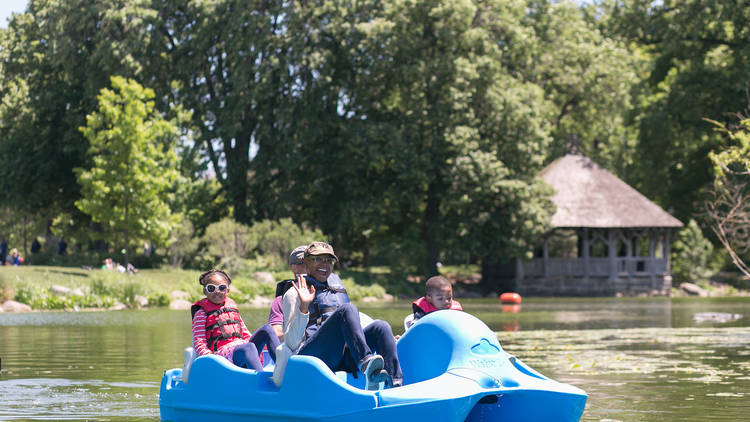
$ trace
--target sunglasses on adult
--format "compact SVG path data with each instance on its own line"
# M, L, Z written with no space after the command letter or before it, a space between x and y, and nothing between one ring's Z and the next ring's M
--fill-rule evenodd
M314 263L319 264L323 263L332 264L335 262L335 258L328 256L327 257L321 256L315 256L311 258Z
M205 286L205 290L209 293L213 293L217 290L220 292L225 292L228 290L228 286L223 284L219 285L209 284Z

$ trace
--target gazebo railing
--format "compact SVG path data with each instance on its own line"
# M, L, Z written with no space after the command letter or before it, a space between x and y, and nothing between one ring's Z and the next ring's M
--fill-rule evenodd
M586 261L581 258L548 258L547 260L540 258L522 262L522 270L525 276L540 277L550 276L595 277L604 277L612 274L619 275L634 275L665 274L667 270L667 259L659 258L639 257L619 258L614 259L615 270L612 271L613 260L606 258L588 258L588 272L586 268Z

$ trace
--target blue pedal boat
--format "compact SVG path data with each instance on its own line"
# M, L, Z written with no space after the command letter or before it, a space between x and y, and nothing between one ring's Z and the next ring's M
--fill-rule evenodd
M161 419L167 421L195 421L216 420L239 421L397 421L401 420L539 422L562 421L580 421L588 397L583 390L545 377L502 349L495 333L476 317L460 311L446 310L431 313L417 321L396 343L404 377L404 386L376 391L364 390L364 376L331 371L320 359L307 356L290 357L281 387L277 387L271 380L272 364L262 372L236 367L223 358L210 355L186 362L186 367L166 370L161 383L159 400Z

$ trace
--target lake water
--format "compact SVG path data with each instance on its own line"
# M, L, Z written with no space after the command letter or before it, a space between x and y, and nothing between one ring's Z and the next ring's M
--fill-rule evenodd
M462 301L465 309L495 329L504 348L543 374L584 389L589 395L582 421L749 421L750 409L750 298L715 298L533 299L525 300L520 310L508 309L504 313L496 301L480 300ZM182 350L190 344L190 319L188 311L150 310L111 312L38 312L19 314L0 313L0 420L72 420L117 421L158 420L159 383L164 369L182 366ZM400 302L389 305L360 305L361 311L390 322L396 334L402 332L402 319L409 311L410 303ZM256 327L265 322L268 310L247 308L240 310L248 326Z

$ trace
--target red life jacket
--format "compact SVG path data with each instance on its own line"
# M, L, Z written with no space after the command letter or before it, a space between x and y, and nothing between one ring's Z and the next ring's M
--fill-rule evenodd
M430 303L425 297L421 297L412 303L412 307L414 314L414 318L418 319L429 313L439 310ZM451 299L450 307L446 309L453 310L463 310L459 302Z
M208 348L212 350L214 353L224 345L231 342L236 338L242 338L242 320L236 304L232 299L227 298L222 305L217 305L205 298L194 303L191 307L191 311L193 318L198 309L203 309L206 314L206 335Z

